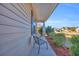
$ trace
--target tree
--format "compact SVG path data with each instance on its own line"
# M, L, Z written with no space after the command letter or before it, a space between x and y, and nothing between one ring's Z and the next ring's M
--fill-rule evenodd
M64 31L66 28L67 27L63 27Z
M75 31L74 32L76 31L76 27L71 27L71 31Z
M54 31L54 28L50 27L52 26L47 26L49 27L46 27L46 33L49 34L49 33Z

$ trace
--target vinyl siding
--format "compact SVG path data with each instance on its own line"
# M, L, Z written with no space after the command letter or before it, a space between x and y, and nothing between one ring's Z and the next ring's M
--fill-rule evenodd
M13 4L7 3L3 3L1 4L0 5L0 55L10 55L8 56L13 55L11 56L15 55L13 56L20 55L28 55L30 51L29 43L31 35L31 10L29 8L28 4L24 4L18 3L20 4L12 3Z

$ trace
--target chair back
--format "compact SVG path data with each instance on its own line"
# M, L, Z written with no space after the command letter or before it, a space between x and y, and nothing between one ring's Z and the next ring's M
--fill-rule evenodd
M35 43L39 43L39 38L37 36L33 36L33 37L35 41Z

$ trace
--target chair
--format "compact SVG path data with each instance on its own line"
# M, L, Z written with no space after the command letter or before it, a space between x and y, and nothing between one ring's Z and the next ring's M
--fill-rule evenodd
M48 46L47 42L39 37L35 36L33 36L34 40L33 49L36 43L39 47L38 50L38 55L40 51L40 46L44 44L46 44L48 50Z

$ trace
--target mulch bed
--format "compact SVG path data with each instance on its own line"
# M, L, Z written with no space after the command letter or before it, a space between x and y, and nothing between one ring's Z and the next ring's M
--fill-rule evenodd
M69 51L66 47L59 47L53 42L52 38L51 38L48 36L46 36L47 40L52 48L53 50L54 48L54 50L56 54L56 55L61 56L70 56Z

